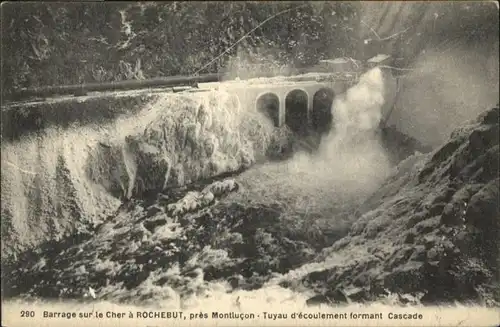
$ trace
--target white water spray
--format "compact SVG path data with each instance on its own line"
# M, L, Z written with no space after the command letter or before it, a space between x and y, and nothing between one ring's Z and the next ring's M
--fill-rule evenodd
M312 155L300 152L287 162L269 163L246 172L240 178L246 191L240 192L242 198L256 198L265 202L282 202L290 211L304 214L313 213L331 218L338 204L356 198L360 200L375 190L390 172L390 163L377 135L380 120L384 103L385 86L382 71L377 68L369 71L361 77L360 82L334 101L332 107L335 129L322 140L318 153Z

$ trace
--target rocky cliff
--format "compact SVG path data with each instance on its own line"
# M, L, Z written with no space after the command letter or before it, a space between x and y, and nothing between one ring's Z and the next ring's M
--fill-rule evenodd
M454 301L477 302L488 305L498 305L500 298L498 286L499 272L498 268L499 248L498 236L500 231L499 208L499 106L480 115L475 121L454 131L447 143L428 155L413 155L399 164L394 174L360 208L348 235L322 251L313 264L304 266L298 277L290 272L290 278L285 278L282 284L314 289L320 294L310 301L366 301L393 294L399 301L417 303L450 303Z

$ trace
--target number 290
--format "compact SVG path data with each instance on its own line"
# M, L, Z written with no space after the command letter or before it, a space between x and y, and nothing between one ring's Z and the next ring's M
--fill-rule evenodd
M35 312L33 311L22 310L20 313L21 315L21 317L26 318L35 317Z

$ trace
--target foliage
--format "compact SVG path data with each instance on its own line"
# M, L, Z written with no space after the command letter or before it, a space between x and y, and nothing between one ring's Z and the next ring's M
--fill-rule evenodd
M349 3L323 2L174 2L113 3L95 2L69 3L10 3L2 6L2 89L4 95L17 88L149 78L182 74L191 74L222 53L266 19L281 12L285 12L271 19L246 37L226 54L199 73L216 72L226 67L232 56L243 55L254 64L260 64L270 61L297 67L310 65L325 57L352 54L354 29L357 14L355 6Z

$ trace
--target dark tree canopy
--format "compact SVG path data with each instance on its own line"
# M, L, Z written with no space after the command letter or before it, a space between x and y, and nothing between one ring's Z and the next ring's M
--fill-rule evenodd
M230 51L200 73L219 72L238 54L244 54L247 61L256 64L269 63L294 67L309 66L324 58L346 54L352 50L351 38L353 30L346 29L344 25L335 23L341 15L346 15L346 22L356 18L355 6L348 3L322 2L183 2L132 3L90 2L68 3L32 3L12 3L2 6L2 88L4 94L15 88L148 78L185 74L191 74L215 58L263 21L282 11L290 10L273 18L254 31Z

